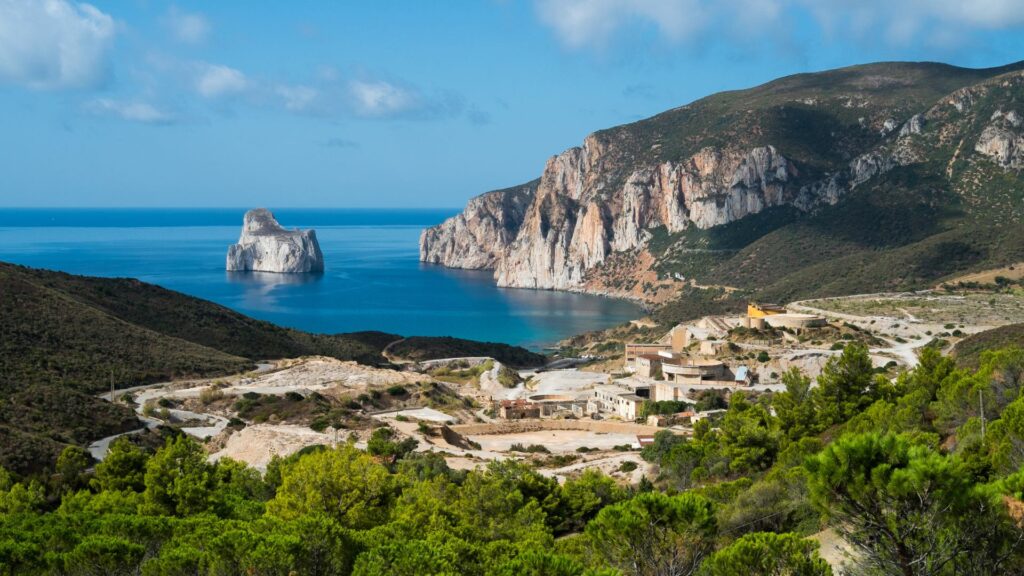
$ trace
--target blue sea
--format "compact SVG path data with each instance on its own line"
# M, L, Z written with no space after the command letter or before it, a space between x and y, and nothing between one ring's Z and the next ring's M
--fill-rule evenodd
M238 240L245 209L0 209L0 261L93 276L131 277L225 305L242 313L282 325L319 333L378 330L405 335L444 335L542 348L570 335L620 324L643 313L632 302L595 296L548 291L497 288L489 271L454 270L418 262L419 231L454 215L458 210L271 209L284 227L315 228L327 267L323 275L285 275L265 273L229 273L224 270L227 247Z

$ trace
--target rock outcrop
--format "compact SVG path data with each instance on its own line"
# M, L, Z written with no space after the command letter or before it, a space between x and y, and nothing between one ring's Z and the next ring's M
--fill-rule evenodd
M1014 111L1005 112L999 111L992 116L990 123L983 129L974 149L979 153L990 158L1002 167L1010 169L1019 169L1024 168L1024 130L1020 130L1024 124L1024 119Z
M226 270L231 271L256 271L282 273L309 273L322 272L324 268L323 257L314 230L288 230L280 226L270 211L263 208L248 211L245 215L242 233L238 243L229 247L226 260Z
M496 267L495 276L499 286L556 289L575 289L580 287L588 270L602 263L613 252L623 252L642 247L650 237L650 229L663 225L671 234L693 226L703 229L728 223L770 207L790 202L795 191L786 184L796 173L795 167L773 147L759 147L743 152L705 148L683 162L667 162L637 169L628 174L622 188L606 196L590 184L607 180L603 175L590 173L593 166L605 171L612 167L595 155L594 142L589 141L581 148L574 148L550 160L541 179L533 204L527 212L518 235Z
M813 75L798 75L742 92L713 96L635 123L593 133L580 145L548 159L539 181L473 198L462 213L420 234L420 260L461 268L491 269L499 286L575 290L621 295L627 293L647 298L658 282L693 281L696 268L681 264L679 254L715 252L701 243L713 235L682 232L720 227L777 207L790 207L811 216L855 191L868 195L881 180L904 178L901 168L934 160L936 147L951 155L947 171L954 169L971 119L986 110L987 126L974 141L976 154L1006 170L1024 168L1024 132L1020 115L1010 110L988 118L992 89L1017 90L1023 64L990 70L991 82L976 75L954 77L970 84L949 92L949 84L933 83L934 74L957 73L954 68L927 64L882 64ZM758 225L799 217L788 211L739 229L755 234ZM915 185L910 178L896 186ZM721 258L699 256L712 263ZM638 267L630 262L654 263Z
M790 183L798 174L796 167L772 146L756 147L742 152L707 147L682 162L665 162L635 169L626 176L620 188L609 193L605 184L619 167L597 138L590 136L582 147L572 148L550 159L539 181L513 189L488 193L472 199L462 213L421 233L420 260L460 268L493 269L499 286L556 289L579 289L587 272L605 261L610 254L643 247L650 238L649 229L663 225L671 234L692 227L704 229L732 222L770 207L798 203L799 189Z
M463 212L447 220L441 225L425 229L420 236L420 259L424 262L439 264L453 268L480 269L492 269L514 239L520 228L527 208L533 199L537 186L537 181L513 188L489 192L471 199Z

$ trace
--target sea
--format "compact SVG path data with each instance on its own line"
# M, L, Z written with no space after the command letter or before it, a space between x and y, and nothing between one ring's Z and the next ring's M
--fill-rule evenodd
M448 336L521 345L538 351L572 335L620 324L643 314L641 309L631 301L574 293L496 287L490 271L455 270L418 261L419 232L457 213L456 209L391 210L385 209L271 209L283 227L315 228L327 267L323 275L225 272L226 248L239 239L245 209L0 209L0 261L85 275L135 278L217 303L256 318L307 331L325 333L376 330L405 335Z

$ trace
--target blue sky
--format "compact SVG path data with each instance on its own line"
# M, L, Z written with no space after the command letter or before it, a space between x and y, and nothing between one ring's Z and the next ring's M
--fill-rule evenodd
M539 174L547 157L580 142L588 132L642 118L720 90L748 87L788 74L881 60L935 60L980 68L1024 59L1024 2L1017 0L503 0L444 2L212 2L0 0L0 206L135 206L458 207L474 194L527 181Z

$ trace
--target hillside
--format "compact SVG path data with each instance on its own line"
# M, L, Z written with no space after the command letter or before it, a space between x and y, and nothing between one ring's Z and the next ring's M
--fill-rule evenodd
M971 335L957 343L952 352L958 366L970 369L975 369L981 364L981 355L985 351L1011 347L1024 348L1024 324L1012 324Z
M515 188L516 202L502 201L500 190L471 201L464 213L422 234L421 259L450 266L492 268L499 285L578 290L639 298L663 307L663 318L680 318L694 309L681 299L709 301L726 308L749 296L777 300L878 290L923 288L962 272L1005 265L1024 256L1024 233L1019 225L1024 207L1024 62L979 71L934 63L879 63L783 78L751 89L719 93L635 123L595 132L582 145L550 158L538 183ZM453 249L467 236L489 253L467 260ZM707 287L737 288L728 295ZM514 235L507 227L520 223ZM528 194L529 206L519 208Z
M114 385L119 388L186 377L207 377L249 370L260 359L321 355L375 365L387 364L381 351L402 336L377 332L366 332L328 335L307 333L256 320L216 304L135 280L85 277L0 263L0 396L0 465L21 472L52 461L66 444L84 444L101 437L141 427L130 408L110 404L95 397ZM421 337L405 341L404 352L421 359L452 355L474 355L485 349L513 358L543 359L522 348L441 338Z

